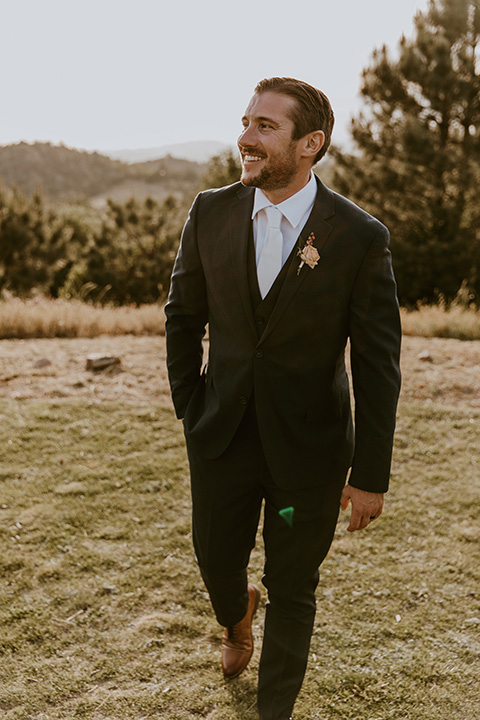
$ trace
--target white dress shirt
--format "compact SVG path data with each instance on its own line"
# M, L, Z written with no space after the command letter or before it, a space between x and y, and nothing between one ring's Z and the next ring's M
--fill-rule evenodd
M317 192L317 184L312 171L309 182L297 193L275 206L282 213L281 228L283 239L283 246L282 265L285 263L297 241L302 230L313 208ZM265 208L272 205L261 189L256 188L252 215L257 267L259 258L268 235L268 223Z

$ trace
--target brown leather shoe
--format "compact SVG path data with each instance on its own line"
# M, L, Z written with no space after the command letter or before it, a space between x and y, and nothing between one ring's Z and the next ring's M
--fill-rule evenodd
M231 627L225 629L222 640L222 645L221 660L223 673L226 677L231 678L238 676L246 667L252 656L253 652L252 621L258 607L260 596L260 590L255 586L250 583L248 587L249 601L247 613L241 621Z

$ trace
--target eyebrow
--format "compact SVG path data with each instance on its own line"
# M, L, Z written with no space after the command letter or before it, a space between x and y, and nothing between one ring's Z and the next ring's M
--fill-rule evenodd
M258 116L260 117L254 117L255 121L260 122L267 122L272 125L276 127L280 127L280 124L276 121L271 118L263 116ZM242 122L249 119L248 118L248 117L244 115L242 118Z

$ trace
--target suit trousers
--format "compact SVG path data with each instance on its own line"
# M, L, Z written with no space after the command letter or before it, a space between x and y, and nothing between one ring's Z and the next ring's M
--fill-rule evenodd
M329 483L305 489L296 489L294 476L289 489L279 488L269 471L258 429L252 400L231 443L221 456L213 460L203 458L190 446L186 432L191 475L194 547L197 561L219 623L227 627L239 622L246 613L248 604L247 569L251 551L254 547L263 501L264 505L263 535L265 551L265 563L262 581L268 592L262 650L259 667L258 708L262 720L288 720L305 674L316 608L315 591L319 577L319 568L331 545L338 517L341 492L345 482L345 474L330 478ZM278 511L293 507L293 521L291 526ZM279 442L288 442L288 438L279 438Z

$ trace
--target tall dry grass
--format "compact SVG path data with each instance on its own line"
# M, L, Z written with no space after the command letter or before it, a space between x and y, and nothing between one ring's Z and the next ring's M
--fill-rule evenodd
M163 335L165 331L163 307L156 304L137 307L131 306L116 307L108 306L95 306L81 301L39 298L30 300L22 300L15 298L9 298L0 303L0 338L11 339L62 337L93 337L104 334L111 335ZM468 307L454 303L448 306L442 302L437 305L424 305L412 311L401 309L402 326L404 334L414 336L452 338L467 340L480 340L480 310L474 306Z
M475 340L480 339L480 310L475 307L464 307L454 304L450 306L438 305L422 306L413 311L401 310L402 328L405 335L428 337L453 338L463 340Z
M117 307L107 306L101 307L75 300L68 300L39 298L30 300L10 299L0 303L0 338L5 339L45 338L60 337L93 337L104 334L109 335L163 335L165 331L163 307L155 304L136 307L127 306Z

